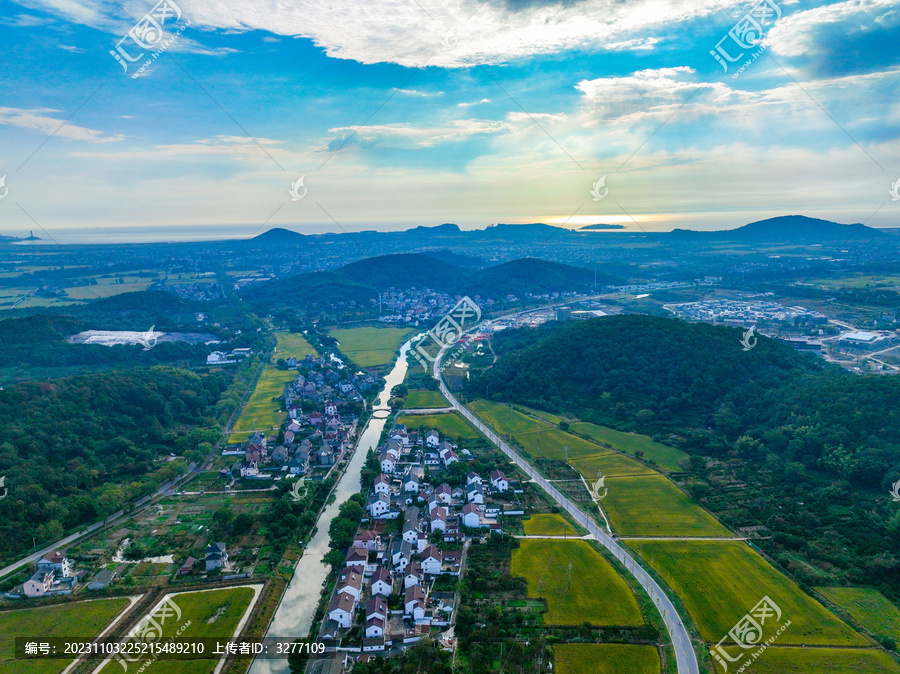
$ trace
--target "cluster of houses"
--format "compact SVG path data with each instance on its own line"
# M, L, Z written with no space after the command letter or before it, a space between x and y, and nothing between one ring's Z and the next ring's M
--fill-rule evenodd
M21 586L14 589L8 596L13 597L37 597L70 594L77 585L77 577L67 556L61 551L55 550L43 556L36 564L37 569Z
M381 378L377 368L371 368L364 372L352 373L341 360L329 354L328 359L308 354L301 360L291 357L285 360L288 368L298 369L298 374L293 382L285 386L283 397L287 410L293 419L297 415L302 415L302 402L320 405L329 400L334 400L347 403L363 403L365 392L377 388Z
M376 652L399 645L413 643L434 626L450 625L455 605L455 593L433 591L435 577L444 574L457 577L462 570L464 545L467 533L481 536L490 531L501 531L500 514L521 514L491 501L494 495L513 490L513 486L501 470L494 470L487 479L470 470L465 486L452 488L444 481L434 487L426 476L444 474L453 463L471 459L471 454L442 439L437 431L429 431L423 436L398 424L391 430L379 456L382 472L374 478L367 502L363 529L355 536L348 552L320 634L321 639L341 640L354 625L360 625L363 652ZM392 525L391 520L403 521Z
M229 352L214 351L207 356L206 363L209 365L217 365L234 364L247 357L252 353L252 349L248 348L236 348Z

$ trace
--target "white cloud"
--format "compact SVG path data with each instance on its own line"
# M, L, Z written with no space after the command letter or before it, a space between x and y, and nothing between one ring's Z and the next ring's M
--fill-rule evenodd
M348 0L284 2L280 0L259 0L250 4L242 0L181 0L179 4L194 28L232 31L262 30L277 35L309 38L330 56L367 63L390 62L412 67L427 65L462 67L475 64L495 64L542 54L558 53L571 49L619 51L652 49L662 36L670 34L677 23L719 12L721 6L739 5L741 0L638 0L626 3L615 0L586 0L570 5L537 3L514 9L504 3L485 3L480 0L427 1L389 0L367 3ZM108 29L109 21L98 8L105 7L107 16L121 16L121 10L110 0L32 0L71 20ZM455 42L444 37L452 27ZM136 18L146 9L132 12ZM137 5L130 3L128 8L137 10Z
M64 123L64 120L53 117L48 114L61 114L59 110L47 109L24 109L5 107L0 107L0 124L31 130L43 134L52 134L56 137L74 140L83 140L98 143L103 143L124 140L122 135L107 135L102 131L86 128L70 123Z

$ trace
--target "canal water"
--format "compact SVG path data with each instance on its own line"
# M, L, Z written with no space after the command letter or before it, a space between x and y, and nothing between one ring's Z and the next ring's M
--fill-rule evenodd
M410 340L401 347L400 354L391 372L387 375L384 387L378 397L371 416L361 435L355 451L335 490L336 499L325 508L317 523L317 533L309 542L296 566L292 580L277 608L266 637L278 637L302 638L308 635L328 570L322 559L329 550L329 528L342 503L361 489L361 472L368 450L376 447L384 427L390 417L389 399L391 390L405 379L407 368L406 356L412 344ZM270 659L264 660L256 659L250 670L250 674L278 674L288 671L287 660Z

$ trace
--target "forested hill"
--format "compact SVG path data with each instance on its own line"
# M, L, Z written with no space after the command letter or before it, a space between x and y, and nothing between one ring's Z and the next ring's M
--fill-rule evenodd
M740 342L741 330L640 315L624 315L566 324L549 324L538 329L504 330L491 339L500 360L469 384L467 393L557 411L626 431L637 430L686 450L693 456L682 462L684 472L672 477L682 488L734 530L761 537L755 542L779 564L806 585L871 585L900 600L900 510L890 497L891 484L900 478L900 377L854 375L761 336L755 348L745 352Z
M622 315L529 330L503 331L494 338L494 348L500 356L496 364L470 384L470 393L557 410L575 411L593 420L622 428L674 435L686 449L717 457L732 450L734 441L743 435L758 445L758 453L777 452L783 459L821 468L860 485L883 486L886 476L900 473L900 378L852 375L762 336L753 350L743 351L739 329L640 315Z
M60 538L65 530L92 522L119 509L126 501L154 491L160 483L184 470L186 463L206 456L220 435L215 420L215 405L228 382L224 375L201 376L182 370L162 366L126 370L8 386L0 391L0 476L5 476L6 497L0 500L0 566L27 551L34 537L41 542ZM166 462L169 452L186 458L182 461Z

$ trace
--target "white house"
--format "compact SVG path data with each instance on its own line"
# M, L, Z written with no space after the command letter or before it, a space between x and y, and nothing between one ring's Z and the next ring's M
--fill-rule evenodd
M462 522L464 526L471 527L479 527L481 519L478 507L473 503L467 503L462 510Z
M57 576L68 577L72 575L70 562L63 552L57 550L47 554L37 562L37 570L47 572L52 571Z
M381 474L375 478L374 483L374 492L377 494L382 493L389 494L390 490L390 481L387 475Z
M410 492L415 493L419 491L420 485L420 477L418 473L422 469L410 468L404 479L403 486L405 492Z
M387 604L384 598L379 596L374 596L366 603L366 620L373 618L379 618L383 621L387 619L388 613L388 609Z
M349 567L357 567L361 572L365 567L368 560L368 551L363 548L350 547L345 559L345 565Z
M434 494L437 500L442 503L448 505L452 503L452 491L450 487L447 483L443 483L436 488Z
M425 599L424 591L420 585L414 585L406 590L404 597L404 614L416 620L424 619Z
M376 617L366 620L365 635L366 638L379 638L384 636L384 627L385 623L384 619Z
M354 596L354 603L359 602L362 594L362 573L353 569L353 567L348 567L343 574L343 577L338 582L336 588L336 592L340 594L345 592Z
M467 486L475 484L481 485L483 482L482 478L475 472L470 472L467 476Z
M508 480L503 472L499 470L496 470L491 473L490 477L491 483L498 491L503 492L507 490L509 486Z
M371 580L371 591L372 595L380 595L386 597L392 593L392 577L390 573L386 568L379 566L373 574Z
M54 571L45 571L37 570L23 585L23 592L26 597L38 597L43 595L51 589L54 579Z
M392 474L394 471L396 465L396 461L394 457L389 454L385 452L380 456L381 468L382 472L386 474Z
M425 440L427 447L436 448L440 441L439 433L435 430L430 430L426 432Z
M445 531L447 522L447 510L443 507L437 507L430 513L430 529L432 532L439 531Z
M328 612L329 618L337 622L339 626L346 628L351 627L352 616L355 604L353 595L343 592L333 596L328 608Z
M206 571L211 571L226 565L228 560L228 556L225 542L210 543L205 554Z
M370 497L369 508L370 513L373 518L382 518L387 514L390 509L390 498L386 493L381 492Z
M441 573L442 557L441 551L436 546L432 545L424 550L422 554L423 558L421 564L424 573L431 575L437 575Z
M410 506L406 508L405 513L402 538L411 544L415 544L418 538L419 530L419 508L414 506Z
M408 566L404 576L404 591L415 585L420 585L423 579L423 571L419 562L411 562Z
M408 564L412 553L412 547L409 542L397 539L391 544L390 553L393 566L402 573Z
M480 484L473 484L468 486L467 497L467 503L484 504L484 497L483 490Z

